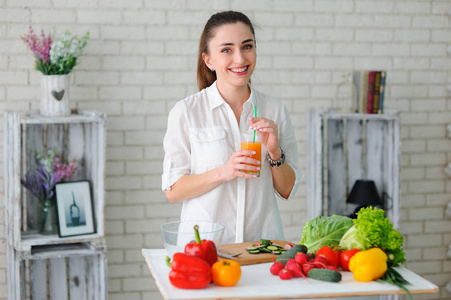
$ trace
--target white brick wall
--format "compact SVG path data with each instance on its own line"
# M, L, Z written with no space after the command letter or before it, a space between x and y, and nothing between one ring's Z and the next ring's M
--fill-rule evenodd
M451 221L445 217L445 207L451 200L451 181L442 170L451 160L451 141L447 136L446 126L451 122L451 100L447 88L451 83L451 57L446 50L451 44L451 18L446 14L451 5L448 0L396 1L360 0L352 1L320 0L254 0L250 1L232 0L80 0L0 0L0 109L37 109L39 105L39 73L33 69L33 57L19 37L27 32L29 26L59 35L67 29L80 35L90 29L91 39L72 76L71 100L73 108L102 110L108 114L106 193L106 224L109 271L109 299L161 299L140 252L143 247L162 248L158 224L178 219L181 205L168 203L159 188L163 154L162 141L165 131L167 114L176 101L196 91L196 56L198 40L203 26L209 16L218 10L235 9L247 13L257 26L258 65L252 82L257 88L283 100L290 110L300 149L301 165L306 166L306 111L311 107L330 106L342 74L353 69L387 69L386 106L400 110L402 119L402 164L401 231L405 238L406 266L440 286L440 294L419 297L415 299L450 299L451 295L444 287L451 278L451 268L446 252L451 241ZM293 202L279 202L287 238L295 242L299 241L306 216L306 187L304 182ZM0 299L6 299L4 247L0 245ZM2 214L3 198L1 194L0 209Z

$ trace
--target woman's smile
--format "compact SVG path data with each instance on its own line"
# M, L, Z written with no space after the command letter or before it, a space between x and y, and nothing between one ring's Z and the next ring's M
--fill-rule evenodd
M228 69L233 73L239 75L243 75L247 74L247 71L249 66L244 66L242 67L232 68Z

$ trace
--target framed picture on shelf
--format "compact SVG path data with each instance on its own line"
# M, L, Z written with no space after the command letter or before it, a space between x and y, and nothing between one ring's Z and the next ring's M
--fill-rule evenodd
M84 181L61 183L56 184L55 188L56 194L56 207L58 227L58 233L60 237L76 236L77 235L90 234L95 232L94 218L91 195L90 182L86 180Z

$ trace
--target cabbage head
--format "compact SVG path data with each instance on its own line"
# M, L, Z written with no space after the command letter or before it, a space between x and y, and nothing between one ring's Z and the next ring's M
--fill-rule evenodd
M305 245L310 253L314 253L325 245L332 247L338 246L339 243L342 237L353 225L353 220L349 217L337 215L330 216L319 216L314 219L307 221L303 229L302 235L300 243L301 244Z

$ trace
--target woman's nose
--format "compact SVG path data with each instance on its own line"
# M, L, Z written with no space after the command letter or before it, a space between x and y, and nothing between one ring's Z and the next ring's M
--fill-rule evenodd
M235 64L236 63L244 63L245 59L243 53L240 51L236 51L234 57Z

